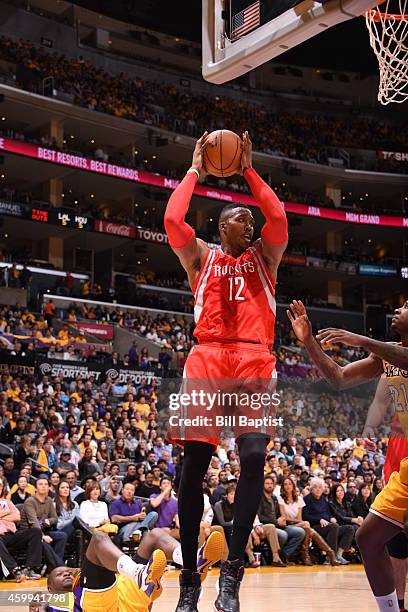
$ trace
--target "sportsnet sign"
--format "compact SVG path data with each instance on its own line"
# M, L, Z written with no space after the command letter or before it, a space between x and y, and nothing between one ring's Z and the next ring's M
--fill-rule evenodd
M139 371L128 368L112 367L106 369L103 364L88 362L80 362L45 359L37 359L36 368L37 375L42 376L46 375L52 378L56 376L62 377L67 381L75 380L80 375L84 380L88 380L93 377L96 383L100 384L109 377L119 383L126 383L129 378L136 385L143 383L149 385L161 383L161 377L157 377L152 371Z
M391 159L395 161L402 162L408 162L408 152L399 152L381 151L377 151L377 155L379 159L384 160L389 160Z
M57 376L61 377L65 380L75 380L79 375L85 380L89 380L92 376L97 383L102 382L102 374L103 370L99 364L51 360L48 359L43 361L39 360L37 362L37 373L42 376L46 375L52 378Z

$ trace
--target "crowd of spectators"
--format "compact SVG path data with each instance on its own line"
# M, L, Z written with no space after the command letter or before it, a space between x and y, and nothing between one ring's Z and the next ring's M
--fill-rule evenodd
M75 536L78 517L90 530L115 525L119 528L117 543L124 544L155 527L168 530L176 540L179 536L177 493L183 459L183 448L171 443L160 434L160 391L154 383L136 385L129 381L118 395L110 379L98 384L92 378L67 380L50 376L13 374L3 365L0 380L0 438L3 460L0 469L0 496L11 515L0 518L0 525L8 525L0 536L0 549L5 549L6 566L12 578L37 577L44 571L60 564ZM249 566L258 567L260 562L256 550L262 554L262 562L278 567L294 563L343 565L360 560L354 535L381 487L381 476L386 446L382 441L366 443L363 439L347 434L352 431L355 405L344 411L351 398L345 396L335 408L331 396L321 397L320 403L311 397L304 397L302 426L324 422L333 412L344 412L343 436L319 433L278 436L270 442L265 458L264 492L247 548ZM200 536L203 541L215 528L224 534L224 559L227 555L233 523L234 492L241 472L234 439L225 437L216 448L203 483L205 506ZM20 545L24 538L34 542L25 560L16 560L9 548ZM298 414L300 397L287 392L285 409Z
M349 118L335 116L292 114L282 111L271 112L265 106L242 99L238 101L224 96L204 96L180 90L175 86L149 81L123 73L112 75L81 57L71 58L38 47L26 40L14 41L2 35L0 39L0 57L9 64L5 76L12 77L18 86L32 90L46 77L53 77L54 88L72 96L73 103L90 109L196 137L204 131L234 126L235 131L239 133L251 126L253 139L260 151L312 162L328 163L328 156L323 151L328 147L348 147L362 149L404 150L408 137L400 125L356 115ZM401 163L401 173L405 169Z
M0 405L0 499L4 499L10 515L0 519L0 526L8 524L0 537L0 552L12 579L36 578L70 556L77 532L78 521L88 529L118 527L117 542L121 545L143 536L143 532L154 527L168 530L176 540L179 536L177 493L183 459L183 448L168 441L168 407L158 379L142 377L138 383L129 378L122 383L113 372L120 366L142 370L157 366L177 377L171 365L175 350L186 356L192 345L192 329L186 318L163 313L156 316L111 308L71 303L57 340L63 343L69 340L69 326L80 319L119 324L160 345L159 361L151 359L135 338L125 357L114 352L103 362L107 373L97 381L93 375L68 378L41 374L40 370L15 370L6 355L22 356L26 346L21 340L1 352ZM361 436L370 401L369 394L335 393L319 387L316 374L289 326L278 320L276 328L278 367L281 381L279 414L284 416L285 428L276 432L265 457L264 494L247 547L248 564L257 568L261 552L263 562L278 567L297 562L308 564L319 562L341 565L360 560L354 536L381 485L381 475L385 452L384 428L378 429L379 440L367 443ZM226 436L216 449L203 484L205 510L201 525L200 542L216 529L224 535L224 559L227 555L233 523L234 493L241 469L234 438ZM36 339L38 331L47 338L56 316L51 299L40 316L18 305L0 309L0 329L7 333ZM327 348L340 364L363 356L360 349ZM27 558L21 561L23 539L32 541Z
M65 321L74 322L83 319L96 322L116 324L145 338L161 347L164 353L168 351L181 351L188 352L193 344L193 334L192 321L181 315L166 313L152 315L147 312L127 310L117 307L109 308L99 305L90 307L85 304L72 302L64 313ZM130 350L128 357L132 366L145 369L152 360L144 349L139 353L134 344ZM111 354L110 361L115 360L115 353Z
M56 320L55 313L55 305L51 299L44 305L44 312L40 314L35 313L17 303L15 306L3 306L0 310L0 349L15 357L25 357L44 356L48 358L81 361L86 361L91 358L95 359L106 358L110 355L112 348L108 345L88 341L84 331L60 322L60 330L54 329L53 324Z

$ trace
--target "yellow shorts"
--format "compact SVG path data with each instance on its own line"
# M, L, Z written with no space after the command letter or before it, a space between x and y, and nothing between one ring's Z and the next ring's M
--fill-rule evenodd
M150 606L152 601L144 591L140 589L134 580L122 575L118 575L117 580L118 610L118 612L148 612Z
M405 513L408 508L408 458L401 460L399 472L393 472L386 486L376 497L370 508L370 512L402 528L404 525L404 517Z
M81 606L83 612L148 612L151 600L137 585L135 581L123 575L118 575L116 584L106 589L100 589L99 591L82 589Z

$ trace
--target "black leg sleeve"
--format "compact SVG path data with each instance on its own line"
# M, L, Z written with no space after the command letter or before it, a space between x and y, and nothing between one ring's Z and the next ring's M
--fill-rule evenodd
M234 521L229 556L229 560L243 559L246 547L261 500L263 489L265 456L269 438L263 434L245 434L239 438L237 442L239 451L241 470L234 501Z
M202 483L209 465L215 446L202 442L187 441L184 446L184 460L178 494L178 508L180 524L180 535L183 558L183 568L196 571L197 565L197 553L200 524L204 509L204 503Z

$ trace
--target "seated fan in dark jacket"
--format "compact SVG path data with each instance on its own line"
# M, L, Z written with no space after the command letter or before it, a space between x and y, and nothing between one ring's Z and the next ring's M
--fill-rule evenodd
M330 510L339 525L351 525L354 530L354 534L363 521L363 517L359 516L355 517L350 503L345 500L345 494L344 487L340 484L333 484L329 501Z
M374 497L371 490L370 486L368 484L364 484L361 488L359 492L355 501L353 502L352 507L353 515L357 517L362 517L363 519L367 516Z
M305 506L302 512L303 520L307 520L313 529L319 533L336 553L336 564L340 564L344 565L350 563L343 556L343 552L349 548L352 542L354 535L354 530L352 524L339 523L334 515L331 507L325 496L323 495L325 484L324 480L315 476L310 483L310 493L304 497ZM343 516L347 516L346 511Z

